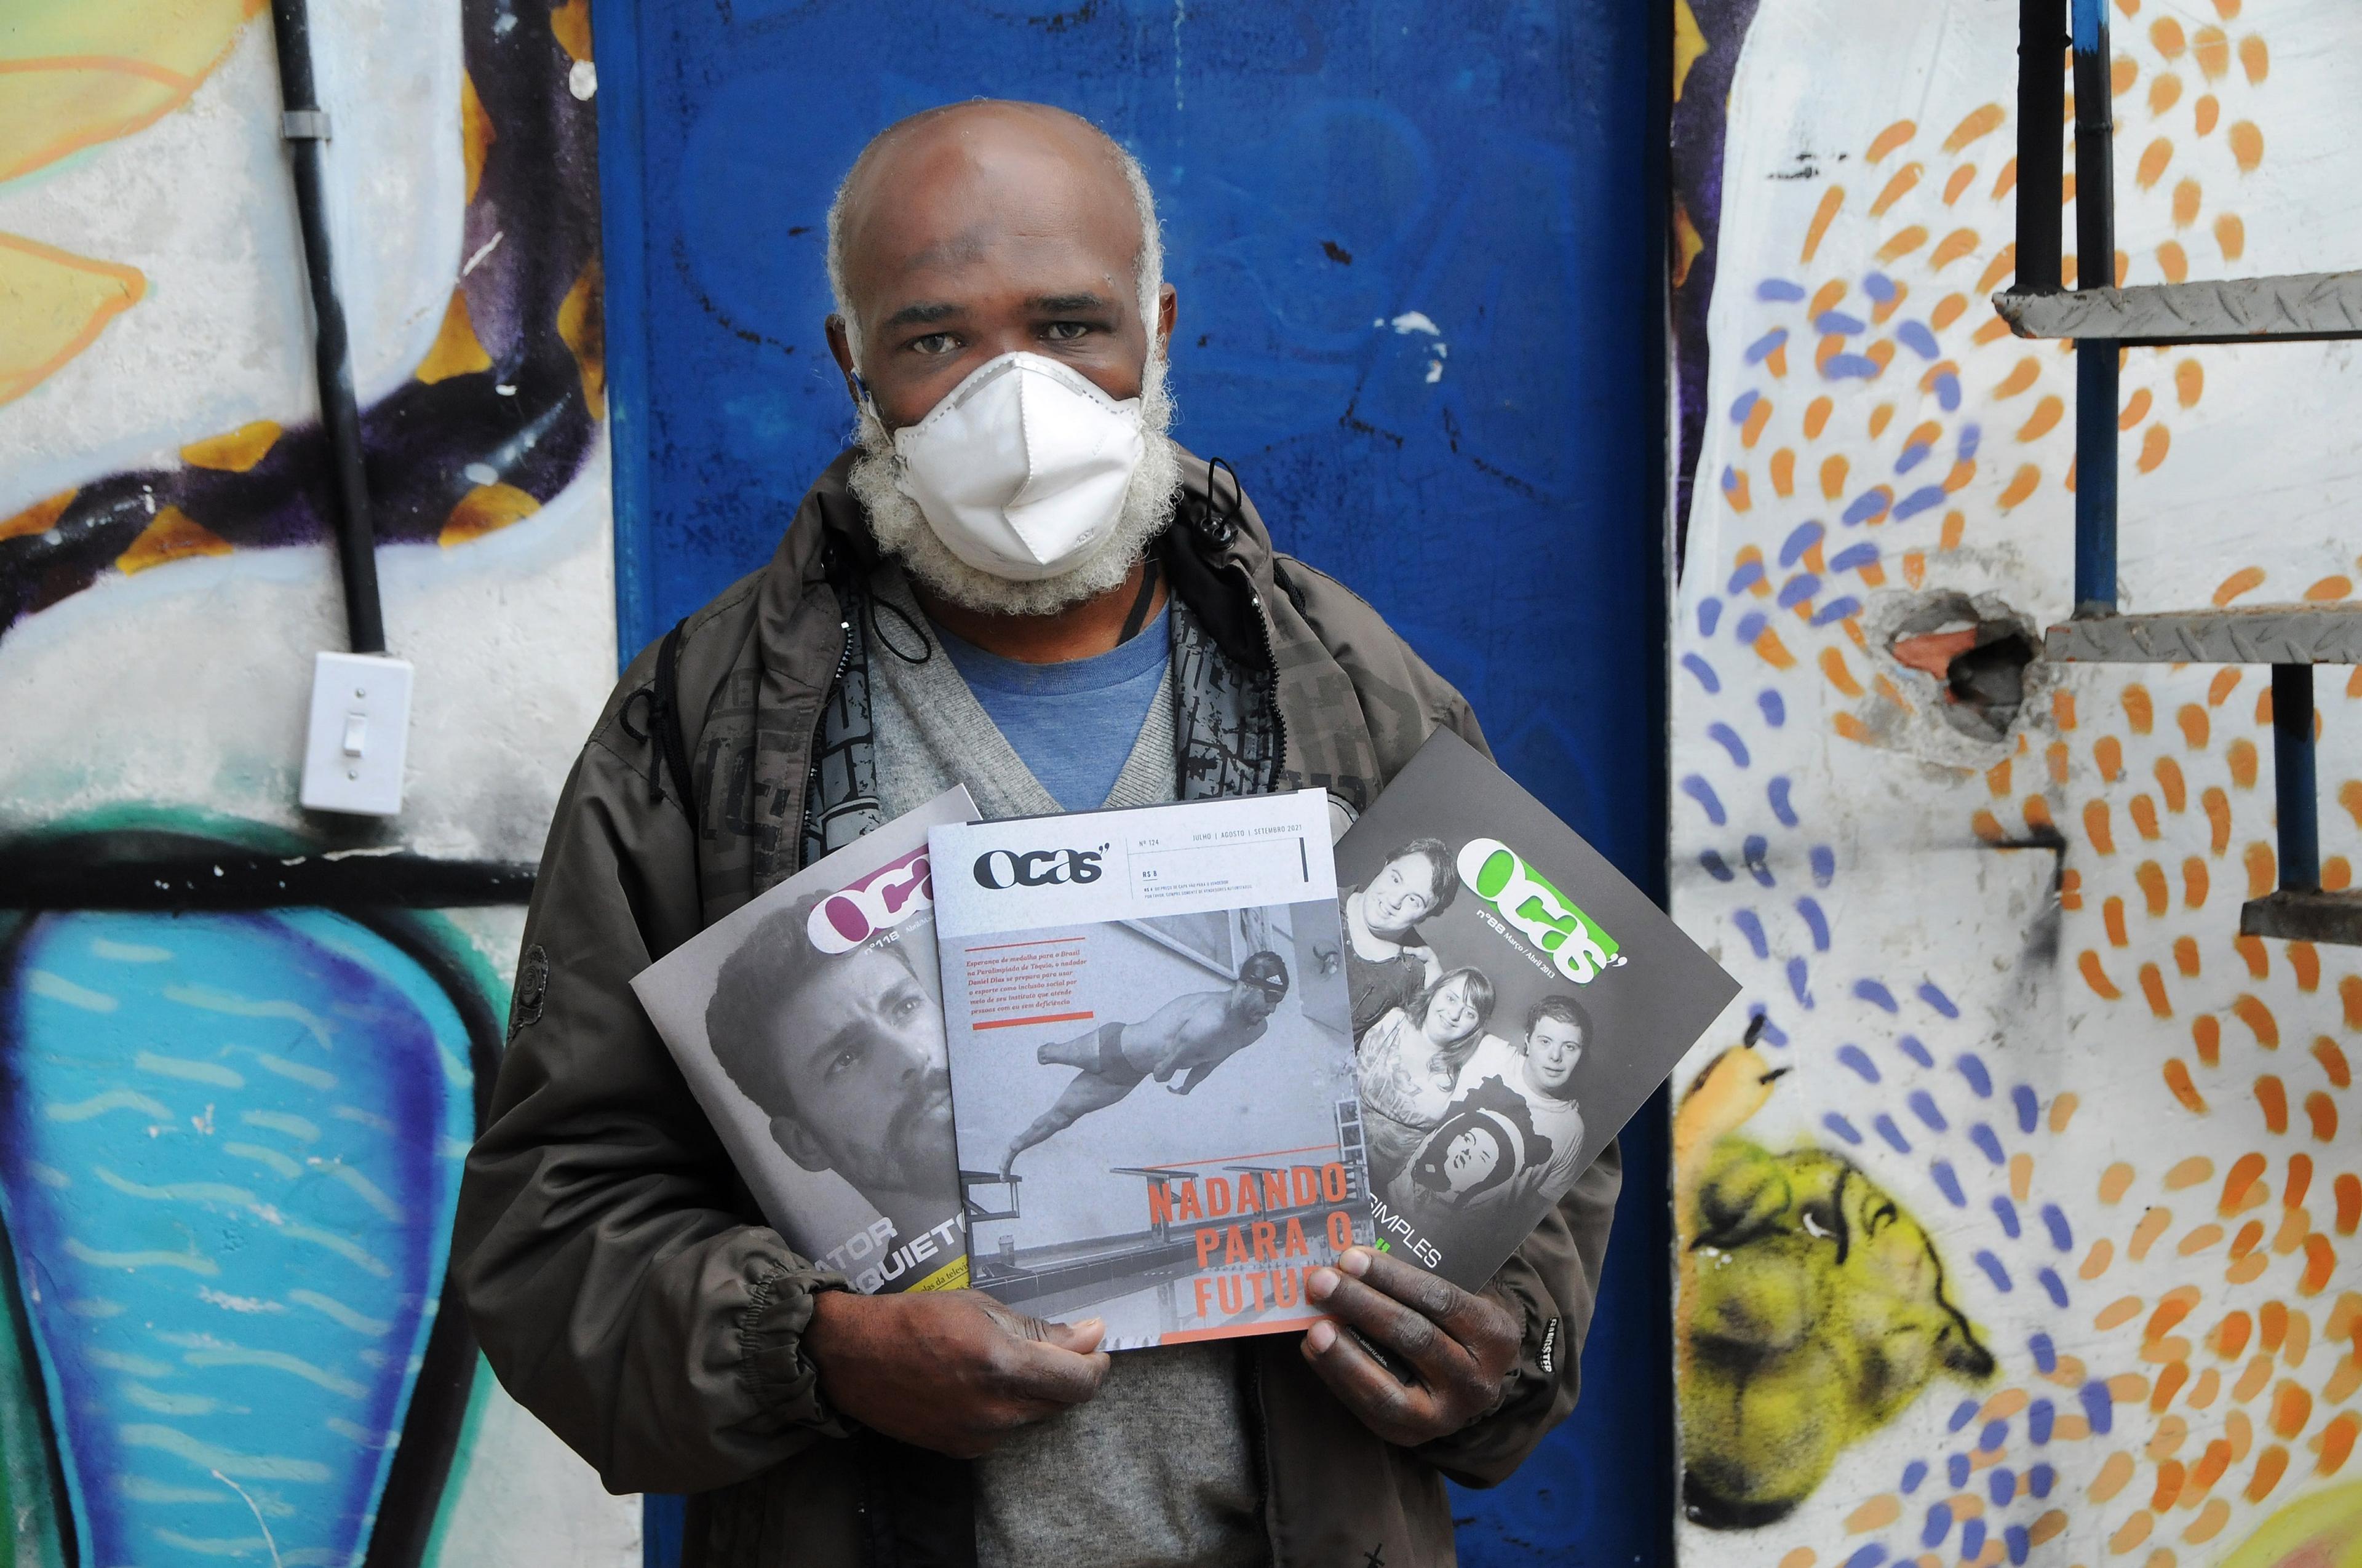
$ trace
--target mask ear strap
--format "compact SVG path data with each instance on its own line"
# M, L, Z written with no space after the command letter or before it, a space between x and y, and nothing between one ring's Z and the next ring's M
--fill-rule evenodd
M1208 466L1208 503L1201 527L1217 546L1227 546L1235 534L1242 511L1242 490L1235 471L1226 459L1218 457L1209 460ZM1229 493L1225 495L1215 479L1218 472L1227 474L1230 479Z
M861 596L870 631L879 643L903 662L915 666L926 664L933 657L933 645L926 631L898 605L872 592ZM915 636L921 651L913 657L885 634L877 614L881 610L889 613Z
M1160 573L1160 562L1152 553L1144 558L1141 587L1124 622L1119 636L1119 646L1127 643L1139 634L1146 623Z

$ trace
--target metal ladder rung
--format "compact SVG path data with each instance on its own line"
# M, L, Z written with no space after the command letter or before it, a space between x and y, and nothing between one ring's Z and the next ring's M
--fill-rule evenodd
M2362 271L2061 292L2003 292L1992 297L1996 309L2018 337L2044 339L2105 339L2127 346L2163 346L2261 341L2294 342L2362 337Z
M2210 610L2081 617L2047 629L2044 652L2048 660L2081 662L2248 664L2262 665L2362 664L2362 604L2268 604Z
M2244 935L2332 944L2362 945L2362 889L2350 889L2339 891L2280 889L2242 905L2239 931Z

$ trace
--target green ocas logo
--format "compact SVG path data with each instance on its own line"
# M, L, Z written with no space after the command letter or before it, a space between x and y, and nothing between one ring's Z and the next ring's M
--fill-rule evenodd
M1614 939L1505 845L1487 837L1468 842L1456 858L1460 878L1550 958L1557 969L1573 982L1583 985L1606 968L1625 962Z

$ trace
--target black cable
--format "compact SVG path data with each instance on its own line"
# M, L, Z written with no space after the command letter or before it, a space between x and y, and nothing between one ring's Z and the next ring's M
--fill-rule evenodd
M1160 574L1159 561L1152 555L1144 558L1141 585L1134 602L1120 632L1118 646L1128 643L1142 631L1146 624Z
M381 655L387 648L374 554L374 533L364 467L359 414L352 379L347 323L334 279L324 193L323 146L328 124L316 101L305 0L273 0L272 12L283 111L282 129L289 145L315 332L315 364L323 422L335 475L334 517L351 652Z

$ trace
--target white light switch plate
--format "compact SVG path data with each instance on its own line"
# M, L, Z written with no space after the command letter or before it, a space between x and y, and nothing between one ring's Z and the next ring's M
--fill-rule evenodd
M397 815L401 808L414 669L408 661L380 656L320 652L315 658L300 800L304 809L382 817Z

